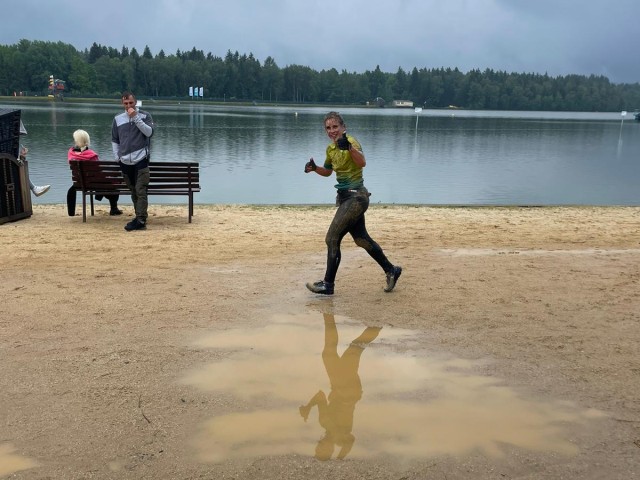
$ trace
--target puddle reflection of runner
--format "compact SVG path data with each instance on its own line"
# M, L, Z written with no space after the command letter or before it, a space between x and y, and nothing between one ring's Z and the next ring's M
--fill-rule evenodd
M338 340L338 333L333 314L324 314L325 334L325 343L322 355L324 365L330 381L331 391L327 397L323 391L319 390L306 405L300 406L300 414L306 422L313 406L317 406L320 425L325 429L325 433L316 445L315 457L321 460L330 460L336 445L341 448L336 458L344 459L351 449L355 441L355 437L352 433L355 405L362 398L362 386L358 372L361 355L368 344L375 340L382 327L368 327L355 339L351 343L340 357L337 352Z

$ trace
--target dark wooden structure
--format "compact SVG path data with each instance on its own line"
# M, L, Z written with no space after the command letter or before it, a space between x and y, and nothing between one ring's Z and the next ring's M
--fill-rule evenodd
M20 123L21 111L14 109L0 109L0 224L29 217L32 215L32 207L28 171L28 163L19 159L20 141Z

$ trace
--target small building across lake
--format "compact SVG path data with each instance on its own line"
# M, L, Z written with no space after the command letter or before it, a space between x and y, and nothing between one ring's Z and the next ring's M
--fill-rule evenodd
M413 108L414 104L412 101L406 100L393 100L392 103L392 107L405 108Z

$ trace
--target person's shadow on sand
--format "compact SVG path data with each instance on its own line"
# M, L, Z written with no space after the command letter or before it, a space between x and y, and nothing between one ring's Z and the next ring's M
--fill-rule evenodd
M352 432L355 406L362 396L362 386L358 372L361 356L367 345L377 338L382 327L368 327L357 337L351 343L340 357L337 352L338 340L338 333L333 314L324 314L325 336L325 342L322 354L323 361L330 383L331 389L328 398L321 389L311 398L307 404L299 407L300 414L306 422L313 406L317 406L320 425L326 430L323 436L318 442L315 451L315 457L320 460L329 460L332 456L336 446L341 447L336 459L344 459L354 445L355 438Z

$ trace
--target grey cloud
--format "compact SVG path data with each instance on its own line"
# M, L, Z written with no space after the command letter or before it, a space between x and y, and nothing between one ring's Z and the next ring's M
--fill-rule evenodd
M0 31L0 44L12 44L21 39L69 42L79 49L89 48L93 42L120 49L123 45L142 51L147 44L155 55L162 49L168 54L196 48L222 57L228 50L253 54L260 61L271 55L280 66L303 64L319 70L333 67L360 72L380 66L383 71L394 72L398 69L456 67L463 71L488 68L510 72L548 73L553 76L570 74L605 75L615 82L640 83L640 66L633 51L640 6L638 0L446 0L404 0L382 3L365 0L347 0L334 4L313 0L241 0L217 2L161 0L152 4L114 0L107 5L94 0L59 0L54 3L25 0L7 7L9 19Z

